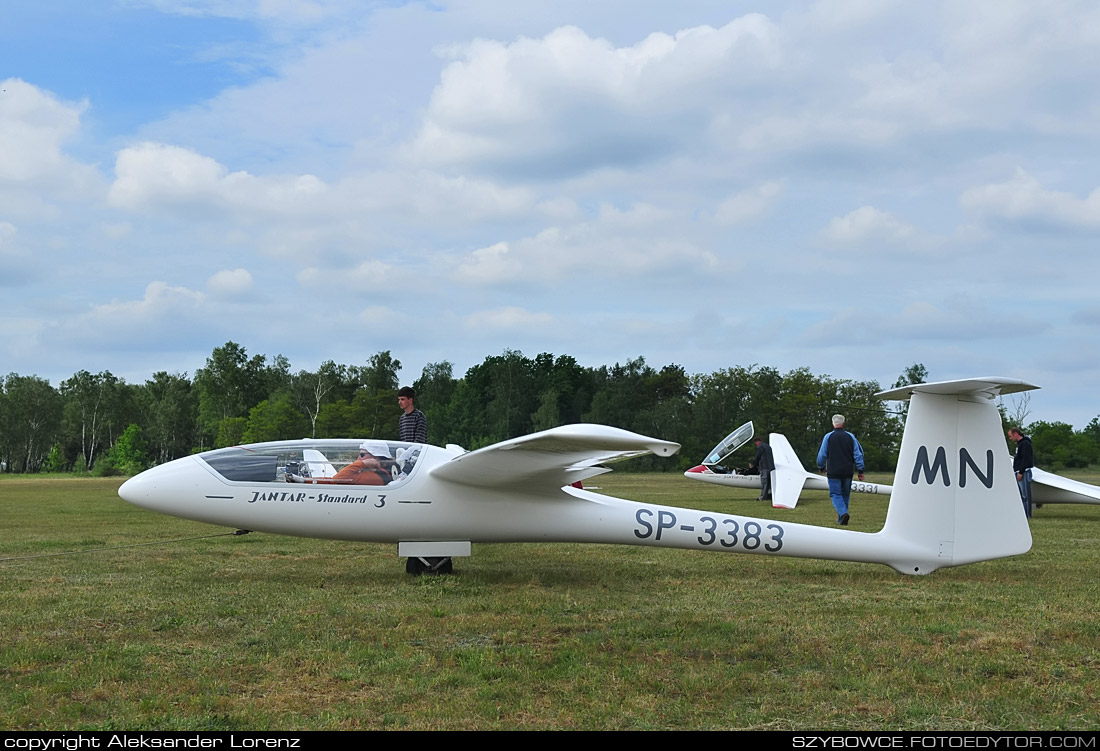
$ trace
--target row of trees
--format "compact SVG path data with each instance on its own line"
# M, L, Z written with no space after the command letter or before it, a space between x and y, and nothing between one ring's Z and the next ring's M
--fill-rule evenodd
M252 355L234 341L217 348L193 377L159 371L143 384L129 384L106 371L94 374L81 370L55 388L38 376L7 375L0 390L0 467L9 472L70 471L129 473L197 451L234 444L306 437L397 437L396 393L401 364L388 350L373 354L362 366L325 362L316 370L293 373L286 357ZM707 374L689 374L676 364L654 369L641 357L610 366L583 367L568 355L540 354L533 358L509 349L470 368L463 377L455 378L451 362L429 363L415 382L417 405L428 417L431 442L475 448L542 429L575 422L599 422L682 443L678 462L650 458L635 460L636 469L682 469L698 461L724 434L751 419L759 432L783 432L809 467L832 413L843 412L864 446L869 470L893 469L903 418L872 396L883 388L877 382L840 380L799 368L785 374L764 366L733 367ZM1029 427L1040 464L1054 468L1082 466L1100 461L1100 424L1096 418L1080 433L1064 423L1033 422ZM927 380L927 369L917 363L904 371L895 386Z

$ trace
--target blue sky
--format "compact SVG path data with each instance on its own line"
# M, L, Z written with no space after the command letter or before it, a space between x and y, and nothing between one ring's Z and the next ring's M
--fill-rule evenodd
M1100 229L1100 12L1093 2L814 2L352 2L348 0L131 0L90 3L48 0L5 9L0 50L0 370L63 380L79 369L104 370L140 383L157 370L193 373L215 347L232 338L253 353L285 354L295 369L314 369L325 359L354 364L389 348L411 382L426 363L450 359L458 372L505 348L574 355L587 366L643 355L655 367L674 362L695 373L752 363L890 384L907 365L922 361L935 379L1002 374L1039 383L1028 419L1064 420L1080 428L1100 412L1100 299L1095 248Z

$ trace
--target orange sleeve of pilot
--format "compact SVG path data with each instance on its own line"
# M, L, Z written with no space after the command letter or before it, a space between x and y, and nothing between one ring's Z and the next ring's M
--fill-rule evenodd
M382 478L374 471L382 467L375 457L365 457L346 466L333 477L334 482L362 485L384 485Z

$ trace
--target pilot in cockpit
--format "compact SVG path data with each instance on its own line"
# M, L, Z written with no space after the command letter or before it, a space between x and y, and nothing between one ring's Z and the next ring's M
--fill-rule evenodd
M371 441L361 443L358 458L340 470L333 478L334 482L364 485L386 485L392 481L394 464L388 448L384 443Z
M317 477L304 476L288 470L285 476L286 482L332 484L386 485L393 481L396 474L396 463L392 457L388 445L382 442L366 441L359 446L358 457L332 475Z

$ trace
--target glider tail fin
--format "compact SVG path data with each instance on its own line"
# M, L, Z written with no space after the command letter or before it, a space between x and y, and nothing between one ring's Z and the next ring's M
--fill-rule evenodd
M994 399L999 394L1036 388L1023 382L999 377L908 386L879 394L882 399L911 399L883 535L898 542L899 558L889 564L902 573L926 573L938 568L1021 554L1031 549L1031 538ZM905 551L920 551L911 561Z
M772 481L773 508L795 509L807 478L813 476L804 469L793 448L784 435L772 432L769 437L769 444L772 448L775 466Z

